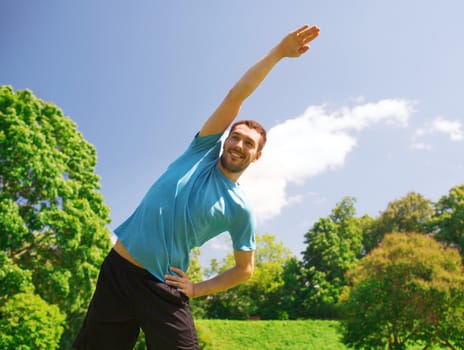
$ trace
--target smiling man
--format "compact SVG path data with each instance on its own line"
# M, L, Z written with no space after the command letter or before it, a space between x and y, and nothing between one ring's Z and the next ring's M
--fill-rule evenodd
M148 349L199 349L193 321L188 304L188 299L226 290L246 281L251 277L254 267L255 233L255 221L250 207L238 183L239 178L249 165L259 159L266 140L266 132L259 123L248 119L234 123L222 146L222 135L230 126L238 114L243 101L257 88L276 64L284 57L299 57L309 49L308 43L319 35L319 29L315 26L303 26L288 35L264 57L249 69L232 88L218 107L208 119L182 155L174 161L151 187L131 216L114 230L118 240L102 265L97 284L85 321L75 343L76 349L132 349L137 339L140 329L144 330ZM191 249L226 231L231 235L236 266L210 279L197 283L191 283L186 273Z
M219 162L218 165L222 172L233 182L237 182L240 176L251 163L259 159L266 141L266 132L260 124L255 121L248 120L244 120L235 123L232 127L230 134L224 143L224 150Z

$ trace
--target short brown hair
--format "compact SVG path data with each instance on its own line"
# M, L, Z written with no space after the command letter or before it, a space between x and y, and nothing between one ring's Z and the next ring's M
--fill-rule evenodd
M258 146L258 151L261 151L264 147L266 143L267 139L267 135L266 131L261 124L253 120L239 120L232 125L230 129L230 133L233 131L236 126L245 124L248 128L256 130L261 136Z

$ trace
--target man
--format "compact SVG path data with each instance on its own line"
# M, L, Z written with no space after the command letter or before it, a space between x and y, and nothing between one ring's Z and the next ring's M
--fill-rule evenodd
M233 124L228 136L221 148L221 136L230 126L238 114L243 101L257 88L276 64L284 57L299 57L309 49L308 43L319 35L319 27L305 25L288 35L263 58L250 68L232 88L195 137L186 152L170 165L164 174L154 183L132 215L115 230L118 240L102 265L96 289L83 326L74 346L79 349L132 349L135 343L141 327L144 331L149 349L198 349L198 343L192 317L188 305L188 299L226 290L248 280L253 273L255 244L254 235L254 218L237 182L248 166L260 158L266 139L266 133L258 122L247 120ZM196 283L191 283L185 271L189 268L189 250L226 231L230 232L234 250L235 266L211 279Z

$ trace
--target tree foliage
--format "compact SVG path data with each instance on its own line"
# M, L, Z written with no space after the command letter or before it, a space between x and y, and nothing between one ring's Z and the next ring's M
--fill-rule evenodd
M196 283L202 281L204 278L204 272L199 259L201 252L200 248L195 248L191 251L190 258L190 264L187 273L191 282ZM195 298L190 300L190 307L192 314L194 318L203 318L205 314L205 298Z
M393 232L419 232L426 233L430 230L428 225L434 213L434 209L431 201L427 199L420 194L414 192L410 192L404 197L389 203L385 211L381 212L380 216L371 223L366 229L364 233L363 242L365 251L368 252L377 246L381 241L385 234Z
M439 201L435 204L436 209L436 213L431 221L431 226L436 238L441 241L449 245L458 248L464 260L464 185L460 185L452 188L447 195L441 197Z
M344 273L357 264L362 254L362 225L366 219L355 218L354 198L346 197L333 209L331 215L316 222L310 230L306 233L305 238L306 249L303 253L303 268L299 271L304 271L307 290L306 296L302 303L309 316L315 317L330 318L337 316L336 305L345 282Z
M270 234L258 235L254 277L249 282L219 294L192 300L192 309L195 317L244 319L254 315L264 319L331 318L338 316L338 307L342 305L347 316L345 323L345 339L350 345L374 348L388 344L392 348L400 348L409 341L421 341L425 344L438 343L462 348L464 310L462 302L462 266L456 262L456 252L439 247L427 234L464 253L464 184L453 188L435 204L414 191L391 203L375 218L368 216L356 217L355 198L346 197L334 207L330 215L319 219L304 236L306 247L301 260L296 257ZM99 178L95 173L96 151L77 130L77 126L58 108L37 98L29 91L14 92L11 87L0 87L0 348L56 348L61 337L61 348L68 348L81 323L94 288L100 265L110 246L108 229L109 211L99 191ZM195 282L234 266L234 259L231 253L222 261L213 260L205 274L198 260L199 250L193 250L189 276ZM340 295L348 283L350 287L339 305ZM408 234L412 231L420 232L423 236ZM403 233L386 236L390 232Z
M255 270L252 278L246 283L218 294L206 297L205 309L206 309L205 317L209 318L236 319L245 319L251 316L258 316L263 319L274 319L287 318L282 309L281 296L283 283L284 283L282 275L285 264L291 257L291 251L280 242L275 242L275 236L268 234L256 236L257 246L255 257ZM229 254L221 263L213 261L209 273L210 275L219 273L233 266L234 262L233 255Z
M0 348L5 349L31 350L40 349L56 349L59 344L60 337L63 331L65 316L56 305L51 305L43 300L40 296L30 293L16 293L7 302L0 307L0 312L2 316L0 319Z
M405 349L409 343L420 342L427 345L440 344L452 349L464 347L464 272L459 255L455 250L445 248L432 238L422 234L413 233L387 234L381 244L362 260L360 264L348 273L350 288L346 289L342 299L344 338L345 343L357 349Z
M94 286L100 265L110 246L109 232L105 226L109 223L109 211L99 191L99 177L95 174L96 158L95 148L84 140L75 123L63 115L62 111L52 104L41 101L29 91L14 92L11 87L3 86L0 90L0 251L4 253L0 274L11 276L5 269L13 269L26 280L31 281L37 296L29 300L35 300L39 297L52 308L55 304L67 317L66 330L70 332L80 324ZM11 307L19 303L8 300L14 297L10 290L21 291L20 284L9 286L10 293L0 295L0 299Z
M11 260L5 253L0 251L0 306L7 302L8 298L13 295L19 293L34 293L34 286L32 282L32 277L30 271L21 269L18 265L14 264Z

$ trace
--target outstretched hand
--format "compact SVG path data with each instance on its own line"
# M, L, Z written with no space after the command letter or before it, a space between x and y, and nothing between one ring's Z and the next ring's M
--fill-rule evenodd
M188 276L185 272L180 269L175 267L171 267L171 271L177 274L178 276L166 274L165 279L166 284L171 285L169 286L177 287L178 290L185 295L190 298L194 297L194 289L193 285L190 281Z
M310 49L309 43L313 40L319 35L320 29L316 26L311 26L305 25L294 31L289 34L278 44L277 49L280 50L282 57L298 57L306 52Z

